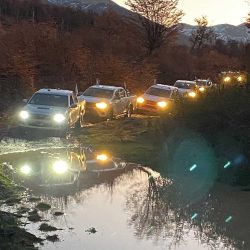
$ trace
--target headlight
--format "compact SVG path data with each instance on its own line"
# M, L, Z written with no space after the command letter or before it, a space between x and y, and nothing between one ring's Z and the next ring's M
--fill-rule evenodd
M31 172L31 167L29 165L25 165L23 166L22 166L20 170L22 174L27 175L29 175Z
M105 154L99 154L101 155L97 155L96 159L100 161L104 161L103 162L108 160L108 156Z
M188 96L192 98L195 98L196 97L196 93L195 92L192 92L188 93Z
M159 102L158 101L157 106L161 108L166 108L167 106L167 102L163 101Z
M231 81L231 77L228 76L224 78L224 82L230 82Z
M107 103L103 102L99 102L101 103L96 103L96 106L98 109L102 109L103 110L107 108L108 107Z
M145 99L144 101L144 98L140 97L137 98L137 103L141 104L144 103Z
M68 165L65 161L60 160L56 161L53 165L53 169L55 173L56 172L58 174L62 174L66 172L67 172L68 168Z
M55 122L60 123L64 122L66 118L63 114L58 114L54 115L54 118L53 118Z
M243 80L243 77L241 76L240 76L236 79L240 82L244 81Z
M204 87L200 87L199 90L200 92L204 92L205 90L205 88Z
M26 111L21 111L19 114L20 118L23 120L27 120L29 117L29 113Z

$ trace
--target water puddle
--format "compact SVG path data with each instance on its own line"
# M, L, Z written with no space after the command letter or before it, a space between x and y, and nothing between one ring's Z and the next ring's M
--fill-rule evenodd
M41 149L19 153L12 152L0 156L0 163L4 163L8 175L16 182L28 189L20 203L11 206L3 205L2 210L9 210L16 212L23 208L21 220L28 231L44 239L50 237L38 249L49 250L55 249L70 250L86 249L91 250L113 250L122 249L145 250L176 249L180 250L221 249L250 249L250 221L249 214L250 208L249 193L240 191L236 188L215 184L200 198L191 203L182 202L180 193L185 191L175 186L175 181L151 169L128 163L116 158L104 151L94 152L89 148L73 147L56 148ZM54 231L41 231L42 225L53 226ZM35 210L40 219L32 222L30 217Z

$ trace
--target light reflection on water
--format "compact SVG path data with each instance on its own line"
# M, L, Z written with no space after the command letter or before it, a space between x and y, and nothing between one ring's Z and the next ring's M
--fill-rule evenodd
M21 154L4 155L0 161L10 162L17 171L13 179L20 182L25 186L31 188L35 194L41 196L44 201L52 205L51 211L43 212L43 217L52 225L63 230L55 232L59 235L60 242L54 243L47 242L39 248L49 250L56 249L71 250L85 249L89 250L96 249L113 250L122 249L127 250L178 249L182 250L215 249L249 249L250 224L248 214L250 210L249 193L240 192L233 188L216 185L207 196L195 203L189 205L181 203L178 194L178 188L174 184L174 180L163 179L160 174L149 169L142 168L135 165L129 165L118 159L110 158L109 162L104 164L96 161L96 155L83 149L58 149L47 151L28 152ZM65 176L56 174L51 171L52 162L63 159L68 164L70 171L65 172ZM44 238L49 234L38 232L39 223L31 223L25 227L30 231ZM17 170L25 163L32 166L32 174L25 176ZM64 211L64 216L56 217L52 216L55 211ZM84 231L92 227L97 230L97 234L90 234ZM231 215L232 220L227 223L224 221Z

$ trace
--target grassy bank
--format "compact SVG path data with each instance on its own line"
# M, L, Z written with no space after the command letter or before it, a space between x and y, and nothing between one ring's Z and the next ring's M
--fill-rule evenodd
M161 130L159 124L159 118L155 117L134 116L133 118L127 119L123 119L95 124L95 125L85 128L83 134L76 137L85 145L89 145L93 147L98 150L102 150L111 152L115 156L122 158L130 162L153 166L157 163L158 159L158 153L161 146L160 140L160 136Z
M40 243L41 239L38 238L32 234L28 233L24 229L20 228L20 223L17 215L10 213L0 211L0 249L16 250L19 249L25 250L28 249L32 250L37 248L34 247L34 243ZM0 198L1 202L11 206L20 201L19 195L19 191L22 190L20 187L18 187L7 177L10 170L4 165L0 165Z

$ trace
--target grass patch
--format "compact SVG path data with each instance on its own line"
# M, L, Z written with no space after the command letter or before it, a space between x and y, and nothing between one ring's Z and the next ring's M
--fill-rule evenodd
M13 214L0 211L0 249L36 249L34 246L35 243L41 243L42 239L38 238L34 235L27 232L23 229L19 227L18 218L22 217L22 214L28 211L22 207L17 214ZM10 206L20 203L21 199L18 196L17 188L12 181L5 176L2 171L3 169L1 165L0 172L0 198L5 199L5 203ZM13 197L6 198L10 196Z
M154 165L157 160L157 155L158 149L161 145L160 134L161 132L159 124L160 124L160 119L156 117L136 116L134 118L128 119L123 120L123 119L107 122L99 123L89 127L85 128L83 134L77 137L82 143L86 145L90 145L97 150L101 150L108 151L116 157L122 158L127 161L150 166Z

